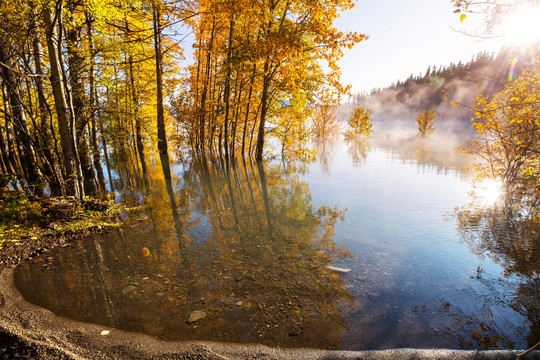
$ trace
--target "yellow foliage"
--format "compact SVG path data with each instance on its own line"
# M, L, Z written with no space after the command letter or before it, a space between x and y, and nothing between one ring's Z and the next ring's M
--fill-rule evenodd
M419 135L423 137L432 133L435 131L435 127L434 122L436 116L436 112L428 107L427 107L425 112L418 114L417 118L416 118L418 130L419 130ZM451 104L454 106L454 103Z
M478 96L479 107L475 109L476 118L473 127L477 132L477 137L472 145L463 151L479 156L483 161L477 165L482 174L502 178L507 185L512 184L530 186L538 186L540 177L540 121L540 89L537 85L540 80L540 73L538 63L532 63L522 74L519 78L508 84L500 91L490 98L482 96Z
M371 135L372 129L371 111L366 107L360 106L355 108L348 121L348 128L345 133L346 139L351 140L355 140L361 137L368 137Z

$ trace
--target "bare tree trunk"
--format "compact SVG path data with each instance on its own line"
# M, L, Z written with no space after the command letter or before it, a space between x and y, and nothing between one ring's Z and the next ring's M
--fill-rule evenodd
M107 171L109 179L110 191L114 193L114 187L110 160L109 160L107 144L106 138L104 134L104 130L102 122L100 120L99 124L101 137L102 146L104 154L104 158L107 169Z
M242 86L239 87L240 72L243 71L243 66L242 69L238 69L236 73L235 90L234 89L235 95L233 102L237 104L233 113L234 122L232 124L232 132L230 149L232 159L235 157L236 139L237 126L238 122L240 102L241 97L242 93Z
M144 182L147 187L149 183L145 155L143 139L141 125L141 120L139 116L139 102L137 89L135 85L135 81L133 67L133 58L131 54L129 57L129 70L130 82L134 107L135 126L137 151L140 159Z
M197 118L198 120L201 112L199 100L199 87L200 75L201 59L202 51L201 47L202 43L202 36L200 36L199 41L198 48L199 50L197 54L197 69L195 83L195 95L194 102L196 107L195 110L195 120L193 124L193 129L192 129L195 134L195 147L198 151L199 147L199 142L200 142L198 129L197 128ZM201 29L201 32L205 29Z
M54 145L53 141L54 137L52 123L51 109L46 99L43 84L42 77L36 77L35 82L38 99L40 118L40 122L39 126L40 132L40 147L43 155L50 167L45 167L44 171L48 169L47 173L50 183L50 188L52 196L65 195L65 188L62 184L62 180L61 170L59 166L58 161L54 153ZM33 43L33 51L36 73L39 75L44 75L42 47L38 32L36 28Z
M8 154L7 147L6 139L4 135L4 131L0 125L0 151L1 169L3 174L13 174L13 171L11 167L11 163L10 163Z
M204 152L205 138L205 133L206 101L208 90L209 81L211 68L211 54L213 47L213 43L215 35L215 28L216 26L215 17L213 18L211 34L207 51L206 61L205 78L204 76L203 90L201 96L200 112L199 123L199 143L201 152Z
M9 163L10 163L13 171L12 173L17 175L21 173L20 167L17 161L16 154L15 146L13 136L11 122L11 112L9 106L9 100L5 83L2 80L2 93L4 104L5 124L6 144L7 146Z
M253 70L250 82L250 87L248 92L246 110L245 115L245 119L242 138L242 144L241 151L243 157L245 153L245 147L247 128L248 128L249 114L251 101L252 93L254 82L256 70L256 63L254 63L253 66Z

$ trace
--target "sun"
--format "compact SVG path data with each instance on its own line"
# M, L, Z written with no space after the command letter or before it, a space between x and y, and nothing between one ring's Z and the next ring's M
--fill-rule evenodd
M508 14L501 27L503 37L507 45L521 46L534 44L535 43L540 42L540 7L536 6L525 6L519 8Z
M475 184L473 191L474 197L477 203L485 207L492 207L498 203L502 196L503 192L503 186L501 181L494 179L485 179Z

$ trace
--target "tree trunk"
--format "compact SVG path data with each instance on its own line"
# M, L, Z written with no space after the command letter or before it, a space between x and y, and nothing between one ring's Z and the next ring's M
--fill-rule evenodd
M199 85L201 61L202 49L201 47L202 43L202 35L199 35L198 51L197 56L197 67L195 83L195 95L194 102L196 106L195 111L195 120L193 124L193 128L192 130L195 135L195 146L196 150L199 150L199 133L197 127L197 118L198 120L201 112L199 100ZM199 32L202 34L203 29Z
M66 33L66 44L68 54L69 72L69 81L71 89L76 134L79 156L84 183L85 195L94 195L99 194L99 189L93 164L91 160L90 141L87 131L85 131L88 121L85 115L85 89L82 77L84 60L79 51L81 44L79 37L80 30L77 27L72 15L70 28ZM73 0L69 0L68 5L71 14L75 14L76 6Z
M240 73L243 72L243 66L242 69L238 69L236 73L236 78L235 85L234 89L235 95L233 102L236 104L235 109L233 113L234 122L232 124L232 132L230 150L231 148L231 157L234 158L235 156L236 134L239 114L240 102L242 94L242 85L239 86L239 80L241 76Z
M55 9L56 13L53 15L50 8L46 6L44 9L44 19L47 27L46 32L47 43L51 70L51 81L56 108L58 123L58 127L64 160L64 164L69 194L81 199L84 199L84 190L83 183L77 157L77 152L75 132L72 115L68 107L67 92L64 81L64 74L62 60L60 56L61 40L59 25L62 14L62 3Z
M163 92L163 68L162 45L161 13L159 7L153 2L153 18L154 42L156 66L157 99L157 124L158 148L160 155L167 154L168 149L167 142L164 115Z
M201 96L200 112L199 121L199 143L201 152L204 152L205 138L205 131L206 101L210 76L211 66L211 54L213 47L213 43L215 35L215 26L216 28L215 16L214 16L212 24L211 36L209 42L206 59L206 66L203 86L203 90Z
M141 164L143 178L145 184L147 187L149 183L145 156L143 138L142 133L141 120L139 116L139 104L137 88L136 89L133 67L133 58L131 54L129 57L129 70L130 82L132 93L132 97L134 105L135 128L136 136L136 144Z
M234 21L234 15L230 22L229 30L228 49L226 61L227 63L227 74L225 78L224 100L225 106L224 132L224 144L225 158L228 159L229 155L228 146L229 148L228 124L230 103L229 105L230 91L230 80L232 67L231 62L232 42L235 22Z
M261 100L261 113L259 126L257 140L255 160L257 161L261 161L263 157L264 140L265 132L265 124L266 118L268 97L268 93L270 82L270 77L268 73L269 69L269 59L267 59L264 64L263 85L263 90Z
M1 170L3 174L13 174L13 171L10 164L9 159L7 148L7 144L6 141L2 127L0 125L0 156Z
M8 156L14 175L20 174L20 167L17 161L16 154L15 146L13 136L11 122L11 113L9 107L9 101L6 86L2 80L2 93L4 104L5 125L6 143L8 152Z
M13 65L10 58L7 45L0 35L0 61L5 65L1 67L1 76L5 83L11 107L11 113L15 132L19 145L19 156L24 173L26 174L28 183L33 187L33 192L37 195L43 195L44 193L42 176L38 167L37 159L28 127L24 105L21 100L19 86L13 71Z
M54 138L52 122L51 110L46 98L42 78L37 76L35 82L38 99L40 118L40 143L41 151L49 166L44 169L50 181L50 188L52 196L65 195L65 189L62 184L62 180L61 170L58 163L58 159L55 157L53 140ZM38 31L34 33L33 47L33 51L36 73L39 75L45 75L43 63L42 47Z
M256 63L254 63L253 66L253 70L250 82L250 87L248 92L246 110L245 115L245 119L242 138L242 144L241 151L243 157L245 153L245 146L247 129L248 127L249 115L251 99L255 76L256 70Z
M4 169L4 174L16 174L15 168L11 160L9 148L8 146L9 142L9 128L6 126L9 122L9 110L8 106L7 99L4 82L2 82L2 91L4 110L4 124L6 125L3 130L1 125L0 128L0 149L2 157Z
M99 183L100 188L103 192L107 192L103 170L101 164L100 152L97 135L97 129L96 122L99 121L99 108L97 92L94 75L95 67L95 52L93 38L92 20L87 12L86 16L88 35L88 39L90 54L89 86L90 90L90 115L91 135L92 151L94 167L95 167Z

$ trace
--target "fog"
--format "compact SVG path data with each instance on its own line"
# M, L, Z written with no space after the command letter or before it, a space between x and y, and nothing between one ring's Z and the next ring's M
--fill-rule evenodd
M391 151L405 160L413 160L422 165L435 165L443 169L453 169L463 173L466 166L472 165L473 159L463 157L459 149L464 146L470 145L476 132L471 127L474 114L472 109L476 104L476 99L479 93L493 92L496 86L487 82L475 83L470 81L454 80L445 83L441 80L434 79L429 85L423 84L414 84L407 89L387 89L374 94L360 103L346 103L341 106L337 115L339 120L345 125L355 107L359 105L367 106L372 113L373 131L370 141L371 145ZM416 121L418 114L425 111L427 106L436 111L435 125L436 129L433 133L425 137L420 137ZM452 107L451 101L464 105Z

